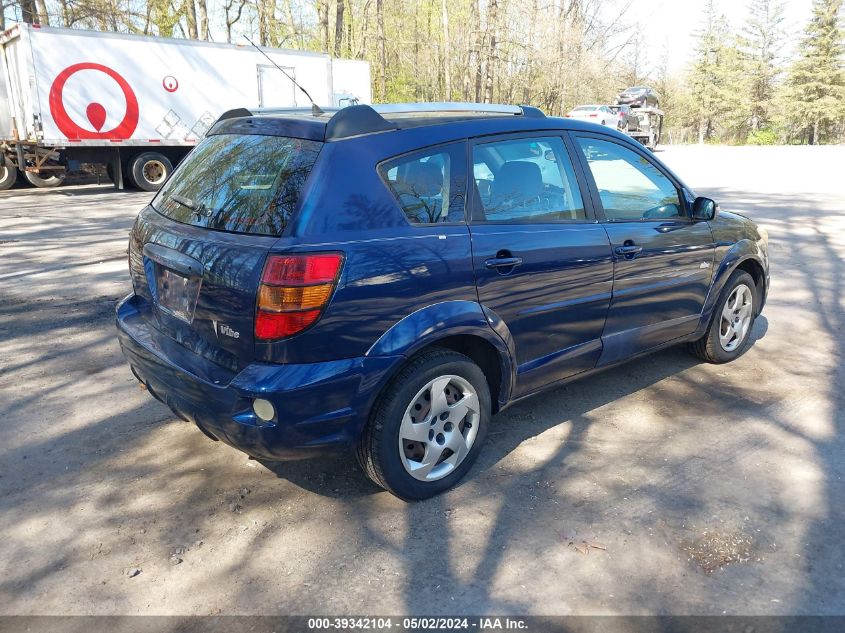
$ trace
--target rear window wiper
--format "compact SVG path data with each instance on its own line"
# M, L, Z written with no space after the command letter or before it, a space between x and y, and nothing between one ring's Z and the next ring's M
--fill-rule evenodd
M211 217L211 212L203 203L194 201L188 198L177 195L171 195L169 199L182 206L184 206L190 209L199 216Z

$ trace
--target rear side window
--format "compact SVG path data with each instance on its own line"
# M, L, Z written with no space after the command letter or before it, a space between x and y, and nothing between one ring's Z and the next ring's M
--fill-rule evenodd
M536 222L585 221L586 216L580 192L569 156L560 137L538 137L503 140L491 143L478 144L473 147L473 169L479 207L474 215L475 221L502 222Z
M223 134L207 137L185 158L154 199L152 205L158 212L178 222L224 231L277 236L282 233L296 207L306 179L318 156L322 143L310 140L275 136Z
M446 222L461 222L465 220L464 207L466 182L465 171L465 147L463 143L455 143L448 145L431 148L389 160L381 164L377 169L411 224L432 224Z

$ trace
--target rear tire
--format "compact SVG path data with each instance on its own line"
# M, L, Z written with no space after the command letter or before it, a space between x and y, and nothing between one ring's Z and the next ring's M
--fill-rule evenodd
M729 278L716 305L706 334L700 339L691 344L691 351L702 360L716 364L730 362L742 354L748 346L756 315L758 302L756 286L752 277L746 271L736 270Z
M431 497L452 487L465 476L480 452L491 416L491 401L489 388L482 370L466 356L449 350L437 349L422 354L410 361L389 383L373 410L358 445L357 456L361 467L375 483L404 500L419 500Z
M65 180L66 176L64 173L43 177L35 173L25 171L23 174L24 178L32 185L38 188L53 188L62 184Z
M130 164L129 173L132 184L143 191L154 192L159 190L173 170L172 164L168 158L157 152L145 152L135 157Z
M6 164L0 167L0 191L4 191L9 189L15 184L17 177L17 168L13 165L7 162Z

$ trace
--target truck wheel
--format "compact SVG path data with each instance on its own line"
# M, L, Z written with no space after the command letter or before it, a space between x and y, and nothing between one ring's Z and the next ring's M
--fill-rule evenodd
M62 184L66 177L64 173L51 175L52 176L43 177L35 173L34 172L23 172L24 177L29 183L38 188L51 188L56 187Z
M164 183L174 168L168 158L161 154L156 152L147 152L139 155L132 160L129 171L131 178L132 184L141 190L151 192L158 191Z
M466 474L480 451L491 416L491 396L484 372L467 357L451 350L439 349L419 355L401 370L386 388L373 411L358 446L358 462L373 481L402 499L415 500L429 498L453 486Z
M8 163L0 167L0 191L6 190L12 187L16 181L17 177L17 170L15 166Z

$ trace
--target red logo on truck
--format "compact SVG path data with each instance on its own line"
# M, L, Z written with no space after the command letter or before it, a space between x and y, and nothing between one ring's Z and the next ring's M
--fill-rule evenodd
M163 77L162 84L163 88L168 92L173 93L178 89L179 85L178 80L171 75Z
M86 62L72 65L60 72L51 86L49 97L49 105L52 116L59 130L70 140L111 139L129 139L136 128L139 118L139 108L136 95L128 83L119 73L104 65ZM103 105L97 102L91 102L86 109L87 118L96 131L92 131L81 127L72 120L65 109L63 101L63 92L66 83L71 76L82 70L92 70L102 72L118 84L126 100L126 111L123 119L117 126L104 132L102 128L106 120L106 111Z

